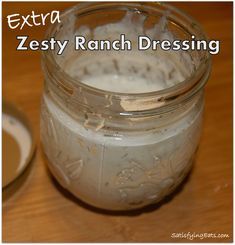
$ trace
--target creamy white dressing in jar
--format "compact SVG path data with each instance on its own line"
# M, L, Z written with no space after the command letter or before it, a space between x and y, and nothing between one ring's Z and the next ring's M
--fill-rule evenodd
M210 69L210 60L207 52L203 51L184 52L180 51L165 51L157 50L139 51L135 44L136 36L145 34L153 38L174 40L174 38L182 39L193 34L199 39L205 39L204 34L196 22L178 10L168 5L152 3L92 3L88 4L80 4L68 10L63 14L61 23L50 27L47 33L47 37L53 36L62 39L70 40L70 46L62 56L51 51L43 54L43 68L45 76L45 86L42 99L41 116L41 138L44 151L48 159L48 165L52 173L61 184L78 198L89 204L103 209L118 210L136 209L159 201L164 197L172 192L177 185L181 182L190 169L199 141L204 101L204 85L208 78ZM133 44L133 51L75 51L73 45L74 35L82 35L88 39L103 39L115 40L123 33Z

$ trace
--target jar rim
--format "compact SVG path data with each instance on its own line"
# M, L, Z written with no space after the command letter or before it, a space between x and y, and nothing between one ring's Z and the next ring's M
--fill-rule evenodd
M74 78L67 73L63 69L56 61L51 51L42 52L43 63L44 69L47 69L47 65L55 67L55 72L54 76L57 76L59 81L67 81L65 86L69 90L73 90L73 88L80 87L88 92L103 96L112 96L112 98L119 99L126 98L124 99L136 100L146 98L159 98L160 102L158 108L166 105L170 102L174 101L180 97L187 95L184 99L187 99L197 92L199 90L203 88L209 76L211 69L211 57L208 51L204 51L204 59L200 61L199 66L193 71L191 75L181 82L177 84L167 88L161 90L139 93L135 93L115 92L101 89L88 85L84 83L80 80ZM102 4L103 9L110 7L128 7L134 7L137 11L139 7L145 7L147 6L146 2L140 3L136 2L132 3L132 2L127 3L121 2L106 2L99 3L95 2L87 3L82 2L64 11L61 15L62 18L67 16L67 15L75 12L78 10L82 10L87 11L87 8L92 8L91 11L97 10L97 7L101 7ZM192 17L183 11L173 6L166 3L158 2L151 2L152 5L147 7L149 8L163 12L169 10L171 14L173 13L184 19L185 22L188 21L190 27L192 27L199 32L201 37L203 37L203 40L208 40L207 36L204 31L201 25ZM51 33L58 27L58 23L50 26L46 33L46 38L50 37ZM161 7L164 10L160 10Z

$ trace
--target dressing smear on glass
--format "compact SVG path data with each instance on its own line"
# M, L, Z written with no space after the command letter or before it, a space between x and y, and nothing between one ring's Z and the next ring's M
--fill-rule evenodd
M195 69L194 63L188 53L183 51L164 51L160 49L152 50L139 51L137 46L138 36L143 35L147 36L152 39L173 41L174 37L172 33L167 28L167 20L166 15L162 17L159 22L155 24L153 28L144 30L145 15L127 12L121 21L115 23L111 23L96 27L92 30L88 27L84 25L79 28L76 33L72 33L72 26L74 22L71 17L70 23L71 27L64 31L63 35L68 39L74 44L74 35L82 35L88 40L109 40L111 41L119 39L121 34L125 34L125 38L132 42L132 51L74 51L74 48L68 49L57 61L69 75L87 85L100 89L113 92L132 93L143 93L162 90L175 85L183 81L192 74ZM75 55L70 55L72 51Z

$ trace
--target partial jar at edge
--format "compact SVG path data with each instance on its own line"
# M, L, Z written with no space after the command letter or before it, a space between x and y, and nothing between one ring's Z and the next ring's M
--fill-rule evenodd
M48 167L52 173L61 185L81 200L89 204L103 209L118 210L136 209L154 203L158 202L168 195L180 184L191 168L199 141L201 129L204 103L204 86L208 78L210 70L210 59L207 52L195 51L189 55L199 57L200 62L195 70L189 78L177 85L162 90L142 93L125 93L108 91L87 85L81 81L81 77L72 77L63 67L61 60L82 54L78 52L76 54L70 50L65 57L59 57L52 51L43 53L42 63L45 79L44 89L41 108L41 139L44 151L48 159ZM64 29L68 30L69 35L74 34L80 23L96 28L100 25L114 23L123 18L126 12L143 13L152 20L152 16L160 18L167 12L171 31L178 35L194 35L199 39L206 39L205 35L198 24L180 11L168 5L152 3L92 3L88 4L80 4L68 10L63 14L61 23L51 26L47 33L47 38L51 37L60 38L64 35ZM94 62L95 56L87 60L85 68L93 67L88 62ZM101 65L101 69L93 75L99 78L105 67ZM75 20L75 28L71 28L71 22ZM121 58L118 64L121 68ZM132 65L138 71L138 66Z

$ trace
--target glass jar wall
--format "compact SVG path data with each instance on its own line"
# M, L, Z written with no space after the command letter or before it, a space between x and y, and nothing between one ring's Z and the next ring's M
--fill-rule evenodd
M68 39L70 43L63 55L57 55L57 50L43 53L42 64L45 77L45 83L41 111L41 138L44 151L48 159L49 168L60 184L80 199L85 202L100 208L114 210L136 209L159 201L174 190L190 170L199 141L201 128L204 102L204 86L208 78L210 70L210 58L206 51L177 52L147 51L137 51L135 40L136 36L144 33L153 36L184 39L193 35L198 39L207 39L201 28L191 17L168 5L153 3L82 3L62 13L61 23L52 25L47 32L47 38ZM123 33L133 42L133 51L74 51L74 36L79 34L88 38L114 40Z

